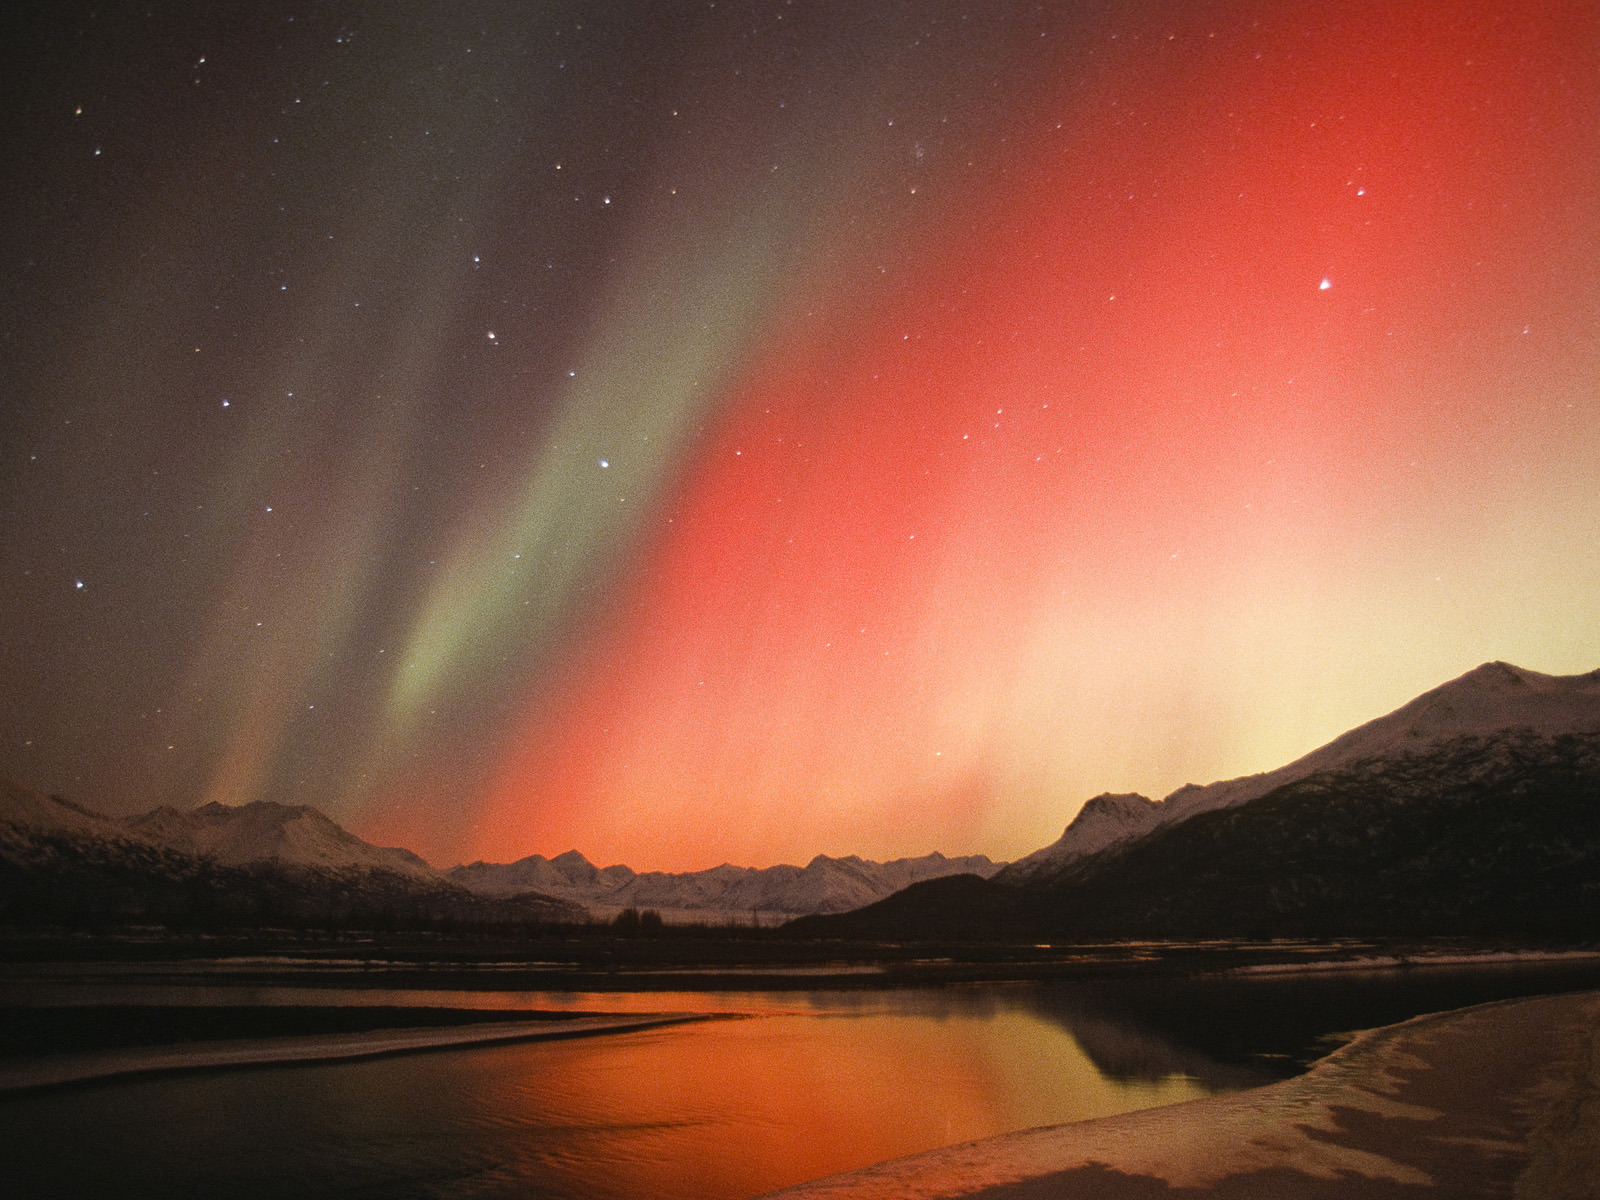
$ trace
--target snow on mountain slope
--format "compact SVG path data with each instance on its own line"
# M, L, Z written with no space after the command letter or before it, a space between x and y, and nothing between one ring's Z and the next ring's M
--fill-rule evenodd
M0 845L16 850L45 838L66 838L74 841L148 844L148 838L107 817L69 801L27 788L10 780L0 778Z
M818 855L805 868L789 865L760 869L726 865L696 873L637 872L621 864L598 869L574 849L549 860L537 854L509 864L476 863L439 872L409 850L374 846L355 836L314 808L261 801L234 807L213 803L188 811L167 807L119 820L0 779L0 854L19 862L48 856L51 841L91 847L102 856L134 851L168 853L232 868L284 868L327 875L358 871L392 872L416 884L456 886L491 900L548 896L609 911L629 907L669 910L683 919L699 916L709 920L754 912L785 914L844 911L880 899L916 881L964 871L990 876L1001 866L982 856L951 859L938 854L886 863Z
M111 818L77 804L0 779L0 922L71 926L84 921L236 925L312 921L339 925L374 920L396 927L451 921L482 922L585 921L584 908L528 890L506 899L476 895L407 850L379 848L361 840L314 809L258 802L233 808L213 803L187 813L168 808L126 819Z
M845 911L879 899L920 880L969 871L988 877L1001 867L982 855L953 859L937 854L879 864L855 856L832 858L820 854L803 868L786 864L762 869L724 865L702 871L681 873L637 872L620 865L597 870L575 850L553 859L535 855L504 866L479 862L454 868L448 874L458 882L485 895L511 896L532 888L573 901L604 908L637 907L683 914L705 914L710 920L726 914L758 912L790 914Z
M0 843L17 849L49 839L169 851L232 866L268 864L325 871L382 870L439 884L445 877L409 850L375 847L350 833L315 809L259 802L233 807L214 803L185 812L165 807L134 817L115 819L58 797L48 796L8 780L0 780Z
M1103 793L1086 801L1058 841L1013 863L1000 877L1002 882L1022 882L1072 861L1098 852L1114 844L1145 833L1161 822L1163 815L1162 803L1135 793Z
M454 881L480 894L490 896L512 896L531 890L572 898L593 899L610 895L636 877L630 868L620 865L597 869L574 849L549 860L541 855L532 855L508 864L489 863L480 861L451 868L447 873Z
M437 882L441 874L407 849L376 847L355 836L314 808L261 801L234 807L213 803L186 812L166 807L124 821L127 829L180 851L211 859L224 865L243 866L265 863L326 871L355 869L382 870Z
M1276 770L1202 786L1188 784L1156 802L1137 795L1097 797L1085 804L1058 841L1017 861L998 876L1002 882L1023 883L1051 875L1069 864L1113 845L1199 813L1248 803L1280 786L1368 759L1397 758L1459 737L1490 736L1517 729L1546 739L1569 733L1600 732L1600 670L1569 676L1550 676L1497 661L1485 664L1414 699L1393 712L1355 728L1297 760Z

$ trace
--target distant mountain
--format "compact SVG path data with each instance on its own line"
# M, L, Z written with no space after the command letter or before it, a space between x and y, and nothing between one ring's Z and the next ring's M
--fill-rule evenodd
M139 921L230 926L288 923L421 926L450 922L582 921L588 914L577 906L532 892L501 899L480 896L455 883L409 851L371 846L313 809L258 802L236 807L211 804L187 813L168 808L121 821L7 781L0 781L0 921L21 924L69 924Z
M1158 802L1135 794L1097 796L1085 804L1058 841L1011 864L997 876L998 882L1016 885L1048 882L1088 857L1202 813L1246 804L1283 786L1323 772L1339 771L1361 761L1416 753L1464 737L1486 737L1510 730L1525 730L1546 738L1568 733L1600 733L1600 671L1571 676L1550 676L1498 662L1487 663L1422 695L1393 712L1347 732L1326 745L1277 770L1202 786L1189 783Z
M262 802L231 806L213 803L188 811L166 807L122 820L0 780L0 921L28 923L121 920L241 924L300 922L428 924L443 921L586 921L592 913L605 919L624 908L655 909L672 919L718 921L755 914L778 918L859 908L917 881L961 872L990 876L1001 866L982 856L949 859L940 854L885 863L819 856L803 867L742 868L728 865L693 873L636 872L624 865L596 868L576 850L548 859L536 855L508 864L475 863L441 872L407 849L374 847L313 808Z
M150 837L130 829L123 823L57 796L48 796L5 779L0 779L0 855L9 859L26 857L47 839L113 846L154 849Z
M1178 792L1161 803L1134 796L1102 796L1087 805L1060 842L986 881L965 877L923 883L855 913L797 921L796 931L823 935L889 937L1053 937L1503 934L1592 938L1600 925L1600 672L1555 678L1494 662L1469 673L1276 772Z
M275 863L282 866L322 870L378 869L418 878L436 879L439 873L408 849L376 847L350 833L319 811L308 806L287 806L271 802L256 802L240 806L228 806L213 802L186 812L166 806L122 822L128 830L179 851L235 866Z
M597 870L579 851L571 850L550 860L540 855L532 855L508 864L497 864L480 861L451 868L448 873L455 881L482 895L506 896L535 891L577 899L586 899L610 894L637 877L629 867L619 865Z
M940 853L879 863L851 856L838 859L818 854L804 868L786 864L762 869L726 865L688 873L636 872L625 866L595 867L575 850L550 859L535 855L504 866L480 862L451 869L450 878L486 896L510 896L534 889L602 911L630 907L653 909L681 918L697 914L708 921L755 913L779 915L844 912L876 901L920 880L965 873L988 877L1003 866L983 856L948 858Z

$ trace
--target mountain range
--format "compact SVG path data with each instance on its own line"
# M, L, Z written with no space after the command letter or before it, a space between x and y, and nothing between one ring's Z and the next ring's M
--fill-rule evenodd
M270 803L167 809L119 819L0 780L0 920L9 923L140 922L261 924L283 922L424 926L455 922L568 922L610 917L624 908L655 909L670 921L798 917L793 932L827 937L1180 937L1496 933L1591 937L1600 924L1600 672L1553 677L1495 661L1475 669L1273 771L1176 791L1159 801L1135 794L1102 794L1085 803L1057 841L1010 865L937 854L882 863L818 855L805 866L723 867L677 874L595 866L578 852L438 870L408 850L368 844L314 809Z
M376 847L356 837L313 808L260 802L234 807L213 803L188 811L166 808L120 820L71 802L0 780L0 922L21 924L317 925L413 928L465 923L488 924L582 921L588 913L565 901L535 894L487 898L462 887L407 850Z
M1495 661L1481 666L1277 770L1200 787L1189 785L1157 802L1135 794L1101 795L1086 803L1058 841L984 880L966 877L921 884L853 914L802 920L799 931L840 936L1236 936L1484 933L1591 937L1600 925L1600 672L1554 677Z
M259 802L232 807L213 802L189 811L167 807L120 819L0 780L0 920L95 919L369 921L410 924L443 921L580 921L609 918L625 908L654 909L670 920L714 923L843 911L871 903L917 881L961 872L989 876L1002 866L981 855L952 859L937 854L885 863L817 855L805 868L787 865L759 869L727 865L690 873L637 872L624 865L596 868L574 849L551 860L537 855L508 864L475 863L440 871L407 849L373 846L311 807Z
M625 908L654 909L670 920L726 920L735 915L779 918L812 913L837 913L859 908L920 881L965 873L987 878L1004 866L981 855L950 858L938 853L880 863L853 856L839 858L817 855L804 867L783 864L761 869L729 865L688 873L636 872L622 864L598 869L574 849L550 860L536 854L509 864L476 863L451 868L448 877L485 896L511 896L533 891L584 905L605 917Z

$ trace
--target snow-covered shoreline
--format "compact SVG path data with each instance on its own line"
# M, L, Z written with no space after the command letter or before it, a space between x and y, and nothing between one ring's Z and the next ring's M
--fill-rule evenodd
M1369 971L1435 967L1480 966L1580 962L1600 959L1600 950L1575 950L1571 951L1496 951L1477 953L1430 953L1360 956L1348 959L1332 959L1302 962L1254 964L1229 968L1221 974L1249 976Z
M1330 1200L1353 1200L1403 1187L1422 1187L1439 1196L1532 1195L1555 1200L1592 1196L1600 1154L1600 991L1492 1003L1436 1014L1365 1032L1300 1076L1262 1088L1067 1125L1027 1130L914 1155L775 1192L768 1200L909 1200L956 1196L1074 1195L1086 1198L1164 1193L1314 1195Z

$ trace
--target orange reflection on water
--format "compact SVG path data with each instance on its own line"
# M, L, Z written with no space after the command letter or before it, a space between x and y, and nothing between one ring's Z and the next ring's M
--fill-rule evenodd
M1118 1084L1105 1080L1061 1027L1022 1012L963 1016L767 1015L577 1042L529 1046L517 1057L506 1100L523 1111L503 1114L534 1129L562 1128L560 1159L526 1164L529 1175L571 1172L606 1194L696 1197L742 1197L914 1152L1011 1130L1188 1099L1204 1093L1191 1081L1178 1079L1156 1084Z

